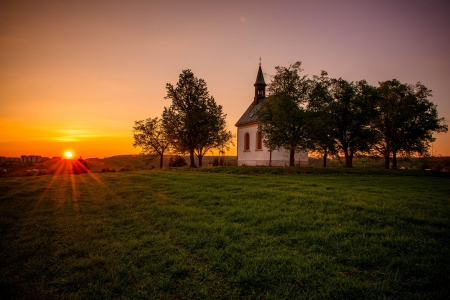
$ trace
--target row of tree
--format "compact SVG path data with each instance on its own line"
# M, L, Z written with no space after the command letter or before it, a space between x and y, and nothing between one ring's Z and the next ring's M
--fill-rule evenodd
M322 154L324 168L328 156L343 153L347 167L352 167L353 156L357 153L374 153L385 157L385 168L390 168L390 156L392 155L392 168L397 168L397 154L426 154L433 139L433 133L449 131L444 118L439 118L436 107L429 99L433 92L419 82L414 85L401 83L396 79L380 82L378 87L369 85L365 80L350 82L343 79L329 78L326 71L322 71L321 76L315 76L311 79L306 76L301 76L301 62L297 62L287 67L276 67L276 73L268 87L268 100L263 102L257 112L259 123L258 130L263 137L265 146L272 150L283 148L290 150L290 165L294 166L294 152L304 150L315 151Z
M183 154L188 153L190 157L190 167L196 167L195 155L198 159L199 166L202 166L202 158L209 151L216 149L223 154L233 145L233 133L226 129L226 114L223 113L221 105L217 105L213 97L209 94L206 83L203 79L195 77L191 70L187 69L180 74L178 83L174 87L171 83L166 83L167 94L166 99L172 99L172 104L164 109L161 118L150 118L145 120L135 121L133 147L142 147L142 153L151 158L160 156L160 169L163 165L163 155L168 152Z

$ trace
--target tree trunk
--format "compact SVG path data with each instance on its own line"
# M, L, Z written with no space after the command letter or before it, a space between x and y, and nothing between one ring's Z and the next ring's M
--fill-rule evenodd
M327 163L327 159L328 153L327 148L324 149L323 162L323 167L326 167Z
M160 168L163 168L163 158L164 152L161 152L160 157Z
M194 151L192 151L194 150L190 151L190 167L194 168L198 167L195 164L195 160Z
M202 161L203 155L199 155L197 156L198 158L199 167L202 167Z
M396 150L394 150L392 151L393 155L393 162L392 169L397 169L397 163Z
M391 154L387 151L384 152L384 157L385 161L384 163L385 169L390 169L390 164L389 166L390 161L389 154Z
M294 154L295 156L295 151L296 150L292 149L290 151L290 157L289 166L293 167L295 164L295 159L293 158L295 158Z
M346 149L344 151L345 160L346 164L345 167L353 167L352 162L353 155L353 151Z

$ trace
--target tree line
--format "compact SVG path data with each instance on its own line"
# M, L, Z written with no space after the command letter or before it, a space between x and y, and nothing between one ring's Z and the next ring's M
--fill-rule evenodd
M166 84L167 95L164 99L171 99L172 103L169 107L165 107L160 118L156 117L137 121L133 127L134 139L133 147L142 147L142 153L151 158L160 157L160 169L163 165L163 155L168 152L183 154L188 153L190 158L190 167L196 167L195 158L197 156L199 166L202 166L202 158L209 151L216 149L222 154L229 150L230 146L234 145L232 140L233 136L232 132L226 129L226 115L222 110L222 106L216 103L214 97L209 94L206 83L203 79L196 77L190 69L181 71L176 87L169 83Z
M432 95L432 91L419 82L414 85L403 83L395 79L379 82L378 86L369 85L365 80L350 82L340 78L330 78L326 71L322 71L320 76L316 75L311 78L301 75L301 62L297 62L287 67L275 67L276 73L268 87L268 99L262 103L256 113L259 120L258 131L263 137L264 144L270 151L283 148L290 151L290 166L294 166L294 152L307 150L319 153L323 156L323 166L326 167L327 156L343 153L346 167L352 167L353 156L358 153L370 153L384 156L384 167L397 169L397 155L428 154L430 143L435 140L433 133L449 131L444 118L439 118L436 105L429 100ZM390 161L392 156L392 166Z

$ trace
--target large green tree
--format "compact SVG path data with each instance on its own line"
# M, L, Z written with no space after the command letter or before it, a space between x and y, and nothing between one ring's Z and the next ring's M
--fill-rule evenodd
M375 136L374 130L369 127L371 121L375 113L374 104L376 96L376 91L375 87L371 86L364 80L355 83L340 79L330 79L326 91L321 91L325 95L310 99L310 106L314 107L317 111L326 116L330 122L328 126L327 135L336 142L338 149L344 153L346 167L353 167L353 156L358 152L362 152L369 151L371 146L374 142Z
M204 118L199 125L203 127L199 132L200 137L198 145L195 148L194 154L197 156L200 168L202 165L202 158L207 152L213 149L219 149L219 151L228 150L233 143L232 141L233 135L231 131L227 130L225 116L222 111L222 106L216 104L213 97L207 100L207 108L204 112Z
M208 92L206 83L203 79L195 77L191 70L188 69L181 72L176 87L169 83L166 84L167 94L166 99L171 99L172 103L169 107L165 107L163 113L163 123L170 137L171 143L176 150L181 153L189 153L190 159L190 167L196 167L194 157L197 155L200 167L202 164L202 157L210 149L226 144L230 141L232 136L231 132L226 131L225 115L222 111L222 106L216 104L215 100Z
M323 159L323 167L326 167L327 163L327 159L329 155L338 155L337 141L332 137L333 121L333 115L326 105L324 107L322 103L331 103L332 99L329 90L331 82L326 71L322 71L321 76L314 75L310 85L311 85L307 110L311 119L308 140L308 150L321 154Z
M307 148L307 140L308 116L304 106L307 100L308 88L308 81L305 76L300 76L301 68L301 62L297 62L287 67L276 66L276 73L268 87L269 96L267 100L262 102L256 113L259 121L258 130L261 134L263 138L265 146L272 150L283 148L289 150L290 154L289 166L294 166L295 163L294 158L294 153Z
M157 118L149 118L145 120L135 121L135 126L133 127L134 139L133 147L141 147L142 149L141 153L145 155L151 159L157 156L161 157L160 158L160 168L164 167L163 166L163 157L165 152L169 149L170 145L170 140L166 130L163 125L162 119Z
M432 96L432 91L419 82L416 85L404 84L395 79L387 81L380 82L378 89L379 95L377 99L376 105L378 113L372 124L377 131L378 141L373 148L385 157L385 168L390 168L390 156L392 153L392 168L397 169L397 155L399 152L424 154L428 152L430 142L434 141L433 132L444 132L448 131L447 125L443 124L444 119L438 117L437 108L428 98Z

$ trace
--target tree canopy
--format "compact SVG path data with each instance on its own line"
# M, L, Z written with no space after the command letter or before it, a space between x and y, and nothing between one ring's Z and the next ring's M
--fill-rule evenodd
M355 83L346 81L340 78L332 80L331 94L333 99L331 105L333 113L333 127L331 136L335 139L344 155L346 163L346 167L353 167L353 156L358 152L365 152L369 151L371 146L374 142L375 136L373 129L369 126L372 118L375 113L374 107L375 93L375 88L367 84L365 80L360 81Z
M323 158L323 167L326 167L328 155L336 155L338 152L337 142L331 135L333 127L333 114L325 104L332 102L331 96L329 90L331 84L327 71L322 71L320 76L314 75L310 83L309 101L307 106L307 110L311 119L308 140L308 150L317 152L321 154Z
M166 84L167 94L166 99L171 99L172 103L169 107L165 107L163 113L163 120L164 126L168 133L173 147L180 153L189 153L190 157L190 167L196 167L194 157L195 154L198 158L200 167L202 164L202 158L205 153L213 148L227 146L231 141L232 133L226 130L226 123L225 119L226 115L222 111L222 105L217 105L213 97L209 95L206 83L203 79L195 77L191 70L183 70L175 87L169 83Z
M161 157L160 158L160 168L164 167L163 166L163 157L165 152L169 149L170 145L170 140L168 136L167 132L162 123L162 120L157 117L155 118L149 118L145 120L135 121L135 125L133 128L134 136L134 140L133 147L141 147L142 149L141 153L147 155L151 159L157 156Z
M415 85L404 84L395 79L379 83L376 107L378 113L373 122L373 126L376 130L377 134L377 143L375 143L374 148L377 152L384 156L385 160L385 168L390 168L389 158L391 153L393 158L392 168L397 169L397 152L424 154L428 152L430 142L434 141L433 132L444 132L448 131L447 125L443 124L444 119L438 117L437 108L428 98L432 96L432 91L427 88L419 82Z

